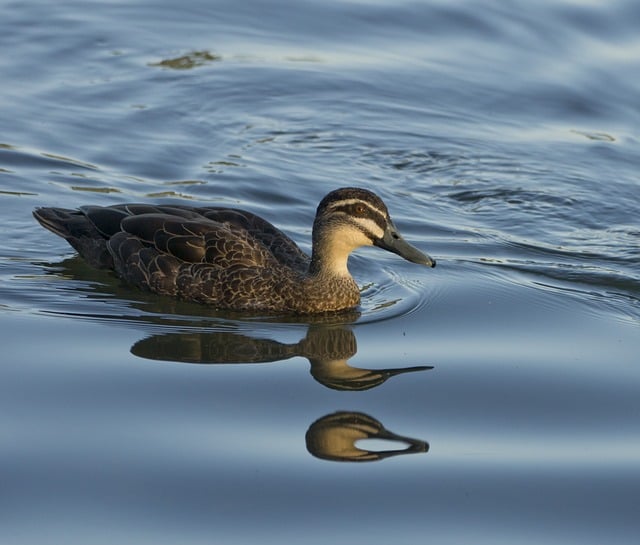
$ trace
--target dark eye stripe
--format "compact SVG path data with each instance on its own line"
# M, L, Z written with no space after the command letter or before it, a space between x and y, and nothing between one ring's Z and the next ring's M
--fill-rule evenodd
M366 203L350 202L352 203L342 203L338 202L330 208L332 212L339 212L344 214L351 218L357 218L361 217L374 221L379 228L384 231L387 224L387 220L384 214L380 211L371 207L371 206ZM353 223L361 227L355 220Z

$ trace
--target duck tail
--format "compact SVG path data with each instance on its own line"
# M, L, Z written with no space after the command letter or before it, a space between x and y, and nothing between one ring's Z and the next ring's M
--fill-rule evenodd
M66 240L90 265L100 268L113 268L113 260L106 246L106 239L84 213L80 210L75 210L51 207L41 207L34 210L33 215L38 222L45 228Z
M44 227L59 236L66 239L72 235L74 224L78 224L78 216L82 216L79 211L60 208L40 207L33 210L33 215L38 222Z

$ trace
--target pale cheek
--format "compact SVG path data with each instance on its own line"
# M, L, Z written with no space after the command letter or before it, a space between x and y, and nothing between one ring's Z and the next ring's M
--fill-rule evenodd
M345 236L341 240L341 244L344 249L349 252L358 248L362 246L372 245L372 241L360 231L351 231L345 234Z

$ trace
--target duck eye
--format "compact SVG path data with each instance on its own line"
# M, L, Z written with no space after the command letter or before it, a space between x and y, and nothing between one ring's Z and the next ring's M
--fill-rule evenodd
M365 206L361 204L357 204L355 208L355 211L357 215L364 215L365 211Z

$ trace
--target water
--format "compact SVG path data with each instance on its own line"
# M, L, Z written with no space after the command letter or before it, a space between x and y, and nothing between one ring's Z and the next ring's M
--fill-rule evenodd
M640 8L636 2L409 2L367 1L295 2L3 2L0 28L0 195L3 223L0 251L0 479L0 534L3 543L399 543L636 543L639 529L637 504L640 491L640 328L640 132ZM342 185L362 185L381 194L405 237L438 260L437 269L422 268L373 248L354 254L349 264L364 293L361 310L339 318L310 320L230 314L137 292L106 273L87 268L64 242L45 231L30 217L33 207L146 202L235 205L255 211L282 227L308 250L313 212L323 194Z

